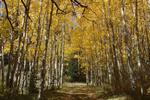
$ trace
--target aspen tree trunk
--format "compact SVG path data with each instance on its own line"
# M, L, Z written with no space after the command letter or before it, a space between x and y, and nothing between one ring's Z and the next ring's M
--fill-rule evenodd
M143 77L142 73L141 73L143 69L141 68L142 66L140 52L141 54L140 49L140 39L139 35L140 37L139 32L139 26L138 28L139 22L139 16L138 12L139 14L138 10L139 6L138 8L138 0L134 0L135 4L134 2L135 12L134 14L135 18L135 28L136 42L136 46L137 44L136 48L137 54L137 59L136 57L137 61L138 71L139 73L140 71L141 75L139 75L139 80L137 81L136 90L136 95L139 96L140 99L143 91L143 90L141 79Z
M30 85L33 84L31 85L36 85L33 87L36 87L37 84L35 83L31 83L33 82L32 78L36 80L35 78L39 76L37 76L39 72L38 73L39 69L39 57L38 53L39 55L39 51L41 44L41 40L42 26L44 22L44 17L43 19L43 23L41 23L42 16L43 6L43 0L40 0L40 11L38 17L38 25L36 30L37 32L36 42L34 54L33 61L33 66L31 70L30 79Z
M86 81L87 85L90 85L90 79L89 75L90 67L90 63L89 63L87 55L86 54L88 53L85 53L85 62L87 62L86 77Z
M26 74L25 70L27 66L28 59L27 58L28 54L27 56L28 52L28 48L29 49L30 42L27 41L30 41L28 36L27 38L26 36L26 41L25 39L26 43L26 48L25 46L26 50L24 52L23 58L22 63L23 61L22 67L19 67L21 68L17 71L19 71L18 76L18 81L17 83L16 81L17 89L20 90L21 89L23 95L24 89L23 91L24 86L24 82L25 74ZM15 80L17 81L17 79ZM32 34L32 33L31 32L31 34Z
M54 74L55 72L54 77L54 86L56 86L57 88L58 84L57 85L58 81L58 61L57 63L58 59L58 42L57 38L56 40L57 36L58 35L54 34L54 40L55 44L54 42L55 46L55 47L54 51L55 49L54 56Z
M54 5L51 1L51 9L49 17L49 21L47 27L46 34L45 47L44 52L44 56L42 62L41 79L42 77L41 84L41 89L40 93L41 91L40 95L40 99L43 99L45 86L45 80L46 70L47 56L48 46L49 48L48 44L49 44L50 33L52 22L52 18L53 14L52 16L53 12L53 7Z
M139 16L138 11L138 0L135 0L135 15L134 13L135 19L135 32L136 36L137 48L137 61L139 69L141 68L141 63L140 50L140 45L139 32L138 24L139 22L139 18L138 14Z
M89 68L88 66L86 73L86 82L88 86L89 84Z
M112 47L113 56L112 57L113 61L113 65L114 77L114 83L115 91L116 93L120 93L121 91L121 81L119 71L119 69L117 57L116 46L115 45L116 43L115 38L116 40L115 33L113 23L111 19L111 0L109 0L108 3L108 12L109 22L112 38L111 36L112 40L111 42L113 43L111 43Z
M113 79L114 76L113 76L113 72L111 70L113 70L113 53L112 53L112 45L111 45L111 39L110 39L111 34L110 34L110 28L109 28L110 26L109 26L109 19L108 18L109 18L109 16L108 17L106 12L108 11L106 10L106 5L104 0L102 0L102 3L103 3L103 13L104 13L104 21L106 28L109 35L108 36L109 39L108 39L109 48L108 48L109 50L108 51L109 53L107 55L108 56L108 65L109 67L108 67L108 71L110 74L109 75L110 82L112 86L114 87L114 80ZM109 10L111 9L109 8ZM109 57L111 57L110 59ZM110 2L110 1L109 1ZM110 12L109 12L110 13ZM112 58L112 59L111 59Z
M51 52L50 65L50 72L49 70L50 74L50 85L53 90L54 86L54 49L55 51L54 44L54 38L52 34L51 35L51 42L52 40L51 45Z
M61 58L60 65L61 63L60 72L60 84L62 87L63 81L63 77L64 63L64 52L65 38L65 24L64 26L65 22L62 26L62 34L61 47Z
M10 79L11 67L13 66L11 66L13 59L13 55L14 43L14 39L13 41L14 35L14 29L13 25L9 16L8 7L6 0L3 0L5 7L6 13L6 17L11 27L11 29L9 33L10 35L9 41L10 45L9 56L9 60L8 69L6 77L6 87L9 88L10 88L11 82L10 84L9 77Z
M146 35L147 39L148 49L149 61L148 65L150 66L150 35L148 35L149 32L147 30L147 37ZM149 1L149 7L150 5L150 0ZM150 10L150 9L149 8L149 10ZM149 14L149 16L150 16L150 15ZM148 27L148 26L147 25L147 27Z
M109 58L108 54L109 50L105 45L105 50L106 62L106 66L107 76L107 80L108 84L111 84L111 77L112 77L109 64Z
M93 65L94 64L90 63L90 84L93 85Z
M133 75L133 71L131 67L131 56L130 58L131 54L129 44L128 40L129 41L128 37L129 38L130 33L128 29L127 30L126 19L126 14L125 10L126 12L125 4L125 0L122 0L121 3L121 10L122 20L123 30L123 34L126 46L126 50L127 62L128 69L129 73L128 73L130 78L129 81L130 79L129 86L130 84L129 88L131 88L132 90L132 88L134 84L133 81L134 83ZM131 90L128 91L129 93L130 91ZM126 89L126 86L125 87Z
M17 33L19 38L18 40L18 44L16 50L15 54L16 52L14 59L15 59L12 72L11 73L13 74L13 72L15 76L15 71L16 70L17 70L20 64L21 52L20 54L21 49L21 45L23 34L23 32L19 33L20 32L16 31L16 35ZM16 13L15 18L16 16L15 21L15 27L18 28L19 28L19 24L20 24L18 20L19 12L19 0L17 0ZM13 85L14 85L15 88L17 85L17 80L18 82L17 78L18 80L18 74L17 74L19 71L16 71L17 72L16 74L16 80L13 79L14 82L15 81ZM12 75L11 78L15 77ZM10 79L11 80L12 82L12 79Z
M12 61L13 63L13 54L14 44L13 37L13 33L11 31L10 36L11 34L10 41L10 45L9 58L9 62L7 71L6 80L6 87L9 88L10 88L10 87L12 83L10 83L10 76L12 68L12 63L13 65Z
M55 89L55 84L56 86L55 82L56 84L56 73L57 63L56 59L57 61L56 57L57 53L56 55L56 48L57 50L56 45L56 41L57 43L56 38L56 34L54 34L53 37L53 44L52 49L53 47L52 54L52 66L51 64L52 68L51 71L52 69L52 87L51 85L52 89Z
M149 23L147 19L148 19L149 15L146 14L145 11L143 11L144 15L145 26L144 31L146 34L146 38L145 36L146 42L146 48L145 46L147 53L148 57L147 61L147 65L150 66L150 35L148 34L150 34L148 30L149 29L148 26Z
M10 87L13 87L14 85L14 81L16 70L17 69L18 69L17 74L18 73L20 73L18 71L19 71L23 68L24 64L25 49L27 48L25 48L26 42L27 41L25 41L27 37L28 27L28 16L30 5L30 0L27 0L26 3L26 7L28 8L25 8L25 15L24 20L24 24L23 28L24 26L24 31L22 39L22 44L24 45L22 45L20 53L21 53L20 56L20 61L18 65L19 66L14 66L11 72L10 84L11 83L12 83ZM18 75L16 78L17 80L19 76L19 74Z
M4 42L2 36L0 38L1 38L0 41L0 65L1 67L0 66L1 76L1 81L2 93L4 90Z
M146 27L145 30L147 43L147 51L149 56L148 57L148 61L147 62L149 67L150 65L150 41L148 33L149 35L150 33L148 31L147 26L144 27Z

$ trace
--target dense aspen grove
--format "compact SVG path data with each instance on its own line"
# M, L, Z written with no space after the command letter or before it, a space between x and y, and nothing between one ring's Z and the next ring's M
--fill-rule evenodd
M77 62L76 66L83 70L81 72L85 77L86 85L99 86L115 94L126 94L135 95L139 100L144 96L148 95L150 86L150 0L0 0L0 94L8 95L25 94L37 94L37 99L45 100L44 97L45 90L54 90L62 87L65 80L64 76L70 62L73 61Z

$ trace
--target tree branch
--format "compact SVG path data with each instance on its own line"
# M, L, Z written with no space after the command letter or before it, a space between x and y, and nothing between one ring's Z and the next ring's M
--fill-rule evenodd
M25 9L25 12L28 18L32 21L31 17L29 15L29 9L26 5L23 0L21 0L22 3Z
M85 8L89 8L87 7L89 6L81 4L78 0L71 0L71 2L75 3L81 7Z
M53 0L51 0L53 4L54 3L56 7L59 11L60 11L64 13L66 13L64 10L60 9L60 8L57 3Z
M6 13L6 17L9 22L11 26L12 30L14 30L14 29L13 25L9 16L8 8L7 4L5 0L1 0L4 2Z

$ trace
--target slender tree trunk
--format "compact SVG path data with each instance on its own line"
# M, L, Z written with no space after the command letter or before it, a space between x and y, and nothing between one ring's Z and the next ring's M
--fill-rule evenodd
M41 91L40 95L41 93L40 99L43 99L45 86L45 81L46 69L47 57L47 53L49 46L48 46L50 35L51 26L52 22L52 18L53 14L52 16L53 12L53 6L54 6L52 2L51 7L51 9L49 17L50 17L49 20L46 32L46 36L45 45L44 56L42 61L42 65L41 78L42 78L41 83Z
M60 79L60 84L62 87L63 81L63 77L64 63L64 52L65 38L65 24L64 26L65 22L62 27L62 34L61 47L61 58L60 65L61 63L60 76L61 74Z
M1 81L2 93L4 90L4 42L2 36L0 38L1 38L0 41L0 59L1 59L0 64L1 68L0 66L1 74Z

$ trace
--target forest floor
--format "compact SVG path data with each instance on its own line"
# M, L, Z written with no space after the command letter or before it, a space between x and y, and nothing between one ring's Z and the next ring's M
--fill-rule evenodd
M47 100L131 100L131 98L127 96L109 96L106 94L105 93L102 89L103 88L97 87L90 87L83 83L68 83L64 84L63 88L59 90L55 91L48 91L46 94L46 96Z
M47 90L45 93L45 99L43 100L132 100L134 99L130 99L132 98L126 95L112 95L110 94L106 91L105 91L100 87L87 86L85 83L65 83L61 89L53 90L54 91L50 90ZM7 96L1 96L0 94L0 100L38 100L32 95L21 95L14 97L8 97L7 99ZM148 100L150 100L149 98Z

